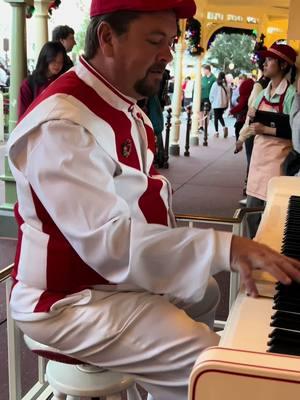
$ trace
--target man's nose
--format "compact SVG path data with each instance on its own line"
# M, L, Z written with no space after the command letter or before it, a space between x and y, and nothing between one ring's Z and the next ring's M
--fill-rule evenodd
M162 61L166 63L166 64L170 63L173 59L173 54L172 56L171 47L169 46L167 46L160 52L159 57L159 61Z

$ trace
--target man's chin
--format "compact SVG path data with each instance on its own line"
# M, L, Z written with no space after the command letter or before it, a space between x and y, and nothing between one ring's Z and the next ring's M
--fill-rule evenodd
M137 93L144 97L151 97L158 94L160 89L160 82L156 85L140 85L142 86L136 85L135 89Z

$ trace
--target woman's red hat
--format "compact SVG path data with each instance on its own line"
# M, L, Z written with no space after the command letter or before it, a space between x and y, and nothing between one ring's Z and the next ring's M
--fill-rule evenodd
M296 51L290 46L285 44L278 44L274 43L269 49L262 51L258 52L258 56L265 58L267 57L279 59L285 61L289 64L291 65L295 64L296 59L297 55Z
M169 10L174 10L177 18L189 18L193 16L196 12L196 5L194 0L92 0L90 10L90 17L106 14L123 10L133 11L148 12L153 12Z

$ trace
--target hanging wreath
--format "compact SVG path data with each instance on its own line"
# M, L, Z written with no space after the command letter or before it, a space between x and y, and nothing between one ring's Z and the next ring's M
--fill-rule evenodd
M26 18L31 18L35 10L34 6L32 6L28 5L27 7L26 5L26 9L25 12Z
M252 56L251 55L251 60L253 64L257 64L260 58L259 56L259 52L266 50L266 46L264 45L264 41L266 36L262 33L259 40L255 42L255 44Z
M50 2L48 9L48 15L51 16L52 16L52 13L53 9L57 9L61 3L61 0L54 0ZM35 7L33 6L28 5L25 12L26 18L31 18L33 15L35 11Z
M194 18L191 18L187 20L186 30L186 34L185 35L188 47L188 50L189 54L193 56L199 55L205 50L200 46L201 38L201 24L198 20Z
M51 2L48 9L48 13L51 17L53 9L57 9L61 3L61 0L55 0Z

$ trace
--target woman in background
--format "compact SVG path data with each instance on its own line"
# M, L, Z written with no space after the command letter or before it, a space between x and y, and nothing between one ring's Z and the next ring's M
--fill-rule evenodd
M291 131L289 126L281 127L274 127L268 126L261 122L256 121L249 126L251 134L255 136L249 170L247 185L247 207L259 207L264 206L267 198L267 191L268 183L272 177L281 176L286 174L283 167L285 161L292 148ZM265 58L264 67L264 75L270 79L268 86L259 94L254 103L253 112L249 112L249 117L254 119L257 110L261 111L284 114L290 117L292 105L295 95L295 88L293 84L296 72L295 63L297 54L293 48L287 45L274 43L268 50L261 52L261 56ZM249 237L254 238L259 222L259 218L255 215L248 215L248 221Z
M218 128L220 123L222 125L225 139L228 135L228 129L225 125L225 122L223 116L224 112L227 108L229 103L230 96L230 92L227 83L224 72L220 72L217 79L213 84L209 95L209 99L214 113L214 117L215 135L217 138L219 136L219 132Z
M247 162L247 170L244 185L243 191L243 195L246 196L246 191L247 181L250 163L251 157L254 141L254 136L249 124L250 120L249 115L247 116L245 122L239 133L238 141L237 139L234 154L240 152L243 148L243 144L245 143L246 156ZM263 65L265 60L261 57L258 61L258 67L261 75L258 80L254 84L250 96L248 100L248 113L249 114L254 106L256 98L258 97L259 93L267 87L271 79L263 75ZM246 205L246 198L242 200L241 199L240 204Z
M60 42L50 42L45 43L39 54L36 67L32 73L22 83L19 94L18 103L18 120L25 113L29 106L38 95L63 72L63 68L66 56L66 50Z
M292 111L291 116L292 138L292 141L294 150L300 153L300 78L298 78L297 85L297 92L294 99Z

